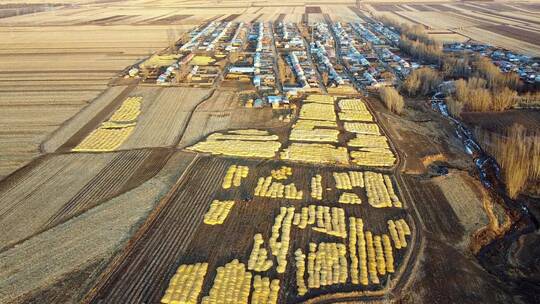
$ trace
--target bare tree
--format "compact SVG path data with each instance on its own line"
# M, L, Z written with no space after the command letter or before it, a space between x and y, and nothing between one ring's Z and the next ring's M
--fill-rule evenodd
M381 87L379 90L380 97L387 109L397 114L401 114L403 112L404 106L404 99L394 87Z

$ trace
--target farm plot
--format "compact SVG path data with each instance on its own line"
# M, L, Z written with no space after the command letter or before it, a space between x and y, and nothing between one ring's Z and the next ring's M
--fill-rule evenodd
M255 277L268 278L271 290L275 292L273 303L295 303L339 291L344 293L366 290L382 290L389 280L388 273L398 273L404 269L402 263L414 246L412 235L415 227L404 209L396 207L376 208L369 204L366 191L359 183L357 174L352 174L354 182L347 192L355 193L365 204L335 204L344 191L338 188L332 170L305 166L290 166L290 171L280 162L261 162L204 157L191 168L171 198L154 216L149 226L141 232L141 236L130 250L125 252L118 265L111 268L89 298L91 303L124 301L154 303L171 300L171 291L185 288L171 280L179 268L191 269L189 265L205 265L205 270L196 284L202 284L191 294L197 302L213 298L217 290L221 289L224 297L233 297L234 288L223 290L221 284L228 278L237 282L241 292L238 296L247 301L258 295L257 289L264 288ZM274 176L284 183L294 183L299 190L309 193L311 176L319 175L324 197L323 201L314 200L307 194L300 200L253 196L259 177ZM240 183L234 183L224 189L222 185L226 176L235 176L232 165L245 166L250 169ZM210 218L221 216L217 201L235 201L216 225ZM238 273L222 272L235 264ZM337 250L342 257L336 261L330 258ZM359 263L349 264L348 256ZM131 291L138 286L138 292Z
M193 159L194 155L177 151L168 161L158 174L135 188L105 202L96 207L57 226L35 236L15 247L0 253L0 261L4 267L0 271L3 277L11 278L0 282L0 302L40 302L79 302L89 288L94 284L97 277L113 256L123 247L156 204L167 192Z
M2 207L0 211L0 223L5 229L0 238L4 248L19 242L41 231L48 229L101 203L141 183L151 176L143 171L156 173L168 158L168 151L158 151L138 150L118 153L98 154L70 154L47 157L39 162L36 166L4 181L0 190L0 200ZM152 171L152 166L158 169Z
M189 88L163 88L158 93L154 100L143 102L142 113L132 135L122 145L119 149L129 149L147 147L155 147L172 146L178 143L194 110L198 104L208 97L211 91L203 89Z

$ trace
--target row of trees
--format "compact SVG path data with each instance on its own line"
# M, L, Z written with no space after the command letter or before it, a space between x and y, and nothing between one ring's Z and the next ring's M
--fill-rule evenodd
M399 93L394 87L381 87L379 90L380 97L387 109L397 114L401 114L403 111L405 105L403 97Z
M431 68L427 67L424 67L413 71L406 79L402 84L401 89L406 95L413 97L421 95L426 95L434 91L442 82L442 78L439 72Z
M507 190L510 196L514 198L525 189L530 182L538 181L540 178L540 130L527 130L523 125L515 124L504 131L502 135L490 132L480 128L476 128L476 136L484 148L496 158L502 169L503 175Z

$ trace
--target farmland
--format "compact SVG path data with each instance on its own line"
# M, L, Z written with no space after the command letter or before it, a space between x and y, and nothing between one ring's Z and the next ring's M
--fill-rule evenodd
M539 54L537 6L530 3L488 3L443 1L294 1L286 4L263 1L92 1L88 0L62 1L30 0L23 4L8 0L0 8L0 93L0 303L339 303L378 302L423 303L506 303L519 298L529 303L529 292L502 275L487 272L486 260L477 256L485 239L511 226L510 216L485 187L450 123L435 112L422 100L407 100L400 115L386 108L377 91L379 87L399 85L417 62L395 46L400 37L373 17L385 16L409 24L421 24L438 41L485 41L530 55ZM537 113L514 110L509 114L464 112L462 119L496 130L517 119L533 128L538 120Z

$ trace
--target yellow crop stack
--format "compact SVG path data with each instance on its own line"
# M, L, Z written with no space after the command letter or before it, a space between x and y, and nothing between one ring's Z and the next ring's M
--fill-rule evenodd
M314 176L313 176L311 180L311 197L318 200L322 200L322 191L323 193L322 184L322 176L318 174Z
M364 112L347 110L346 111L342 111L338 113L339 117L340 120L345 121L362 121L369 122L373 121L373 116L368 111Z
M165 294L161 300L161 303L168 304L166 303L187 304L196 304L199 295L202 289L203 282L208 268L208 263L196 263L198 264L181 265L171 280Z
M364 181L363 172L357 171L349 171L349 177L352 187L359 187L363 188L364 186Z
M293 129L308 130L312 130L312 129L324 127L329 128L337 128L337 124L335 121L317 120L304 120L300 119L293 125Z
M338 147L328 144L319 144L297 143L292 143L289 147L285 149L280 153L281 159L303 162L315 163L338 164L342 164L344 165L349 164L349 159L347 149L343 147Z
M401 249L402 248L406 246L402 246L401 239L399 235L398 231L396 228L395 222L392 220L388 220L387 222L390 235L394 243L394 247L397 249Z
M350 193L344 192L346 193L342 193L339 199L339 203L346 204L361 204L361 200L356 193Z
M269 135L269 132L265 130L251 129L240 129L238 130L231 130L227 132L230 134L249 135L260 136L264 136Z
M356 284L360 283L365 286L369 284L368 272L368 268L366 248L366 241L364 231L364 227L363 220L360 218L349 217L349 229L350 233L349 240L349 250L351 258L351 271L352 283Z
M271 281L268 277L262 277L257 274L254 278L253 285L254 289L252 295L250 304L277 304L279 295L280 283L279 279L275 279Z
M386 149L382 149L378 150L365 148L360 151L351 151L350 154L353 163L361 166L384 167L389 167L393 166L396 160L395 156L392 151Z
M222 183L222 187L223 189L227 189L231 188L231 186L237 187L241 185L241 181L243 177L244 178L248 176L249 172L249 167L245 166L241 166L231 165L228 169Z
M338 103L340 109L343 110L350 110L364 112L368 111L367 107L366 106L362 100L358 99L341 99Z
M247 304L250 292L252 275L250 272L246 272L245 265L241 263L236 259L224 266L217 267L217 273L212 288L210 289L209 296L203 297L202 302L204 304L216 304L220 303L243 304Z
M140 114L140 109L141 103L143 98L139 96L137 97L128 97L122 104L119 109L118 108L108 121L112 122L131 122L137 119Z
M234 204L234 201L221 201L215 200L211 203L210 210L204 215L204 223L210 225L214 225L223 224L224 220L225 220Z
M349 132L361 134L372 135L380 135L380 130L377 124L371 123L349 122L345 122L344 125L345 130Z
M272 233L269 242L272 254L277 257L277 273L284 273L286 268L287 262L287 255L289 247L290 239L290 234L292 222L294 216L294 212L295 208L293 207L285 208L287 207L280 207L280 213L276 217L272 229Z
M386 262L384 257L384 253L382 245L382 241L381 236L377 235L373 237L373 241L375 249L377 267L378 273L381 275L386 275Z
M210 65L214 63L215 61L216 60L211 57L205 56L194 56L190 62L191 65L202 65L202 66L206 65Z
M348 190L352 189L352 186L348 173L346 172L341 173L335 172L334 171L333 176L336 184L336 188L339 189Z
M260 247L265 243L261 234L256 234L254 237L254 243L253 247L248 263L248 270L252 270L260 272L261 271L267 271L273 264L272 260L268 259L268 253L266 249Z
M170 66L178 60L180 56L175 54L161 55L156 55L158 54L154 55L153 55L146 60L140 65L143 67L166 66Z
M315 224L316 220L316 205L310 205L307 207L302 207L301 212L296 214L295 215L293 219L293 224L301 229L306 229L307 225L311 225Z
M281 180L287 179L288 177L292 175L292 169L291 167L283 166L279 169L275 170L271 170L271 175L274 179Z
M316 227L311 228L316 231L343 238L347 237L345 214L344 209L335 207L321 206L320 205L316 207Z
M377 273L377 266L375 250L373 244L373 239L371 231L366 231L365 234L367 252L368 266L369 277L371 282L375 284L379 284L380 282Z
M335 243L320 243L318 246L314 243L310 243L310 251L308 255L308 288L319 288L322 286L326 286L346 283L348 275L347 269L346 248L345 244Z
M216 155L225 155L241 157L249 157L272 158L281 147L281 143L277 140L277 136L273 135L269 135L269 133L264 131L266 133L248 131L247 134L242 134L241 130L237 130L226 133L217 133L210 135L207 139L187 148L194 151L210 153Z
M99 128L93 131L78 145L72 151L83 152L100 152L113 151L120 147L123 142L128 138L133 131L135 127L131 126L131 127L109 129L103 128Z
M347 121L373 121L373 117L362 100L358 99L341 99L338 104L340 109L339 116L340 120Z
M296 278L297 286L298 290L298 294L301 296L307 293L307 288L305 284L304 276L305 272L305 261L306 257L303 253L301 249L300 248L295 251Z
M384 247L384 256L386 264L386 269L388 273L392 273L395 271L394 268L393 248L389 237L385 234L383 234L382 239L382 240Z
M334 97L330 95L313 94L306 96L305 102L321 103L326 104L334 104L335 99Z
M132 133L136 125L136 120L140 114L140 105L143 97L128 97L117 110L113 114L110 119L102 123L100 127L93 131L78 145L72 151L81 152L104 152L113 151L119 148L122 144Z
M265 177L259 177L257 185L254 191L254 195L256 196L274 198L280 198L295 199L299 200L303 198L303 191L297 189L294 183L289 184L285 185L281 183L277 182L272 182L272 176Z
M315 120L332 121L336 121L336 116L333 104L310 103L306 103L301 106L299 117L301 119Z
M401 246L405 248L407 245L406 235L410 235L410 231L408 226L405 221L401 221L399 220L394 222L397 230L398 236L400 240Z
M402 204L399 199L395 193L390 177L386 175L383 176L381 173L366 171L364 174L364 181L369 204L376 208L393 207L401 208Z
M386 136L374 135L363 135L357 134L356 137L348 141L347 145L350 147L361 148L373 148L390 149Z
M302 141L323 142L338 142L339 130L327 129L312 129L310 130L293 128L290 133L289 140L296 141Z

